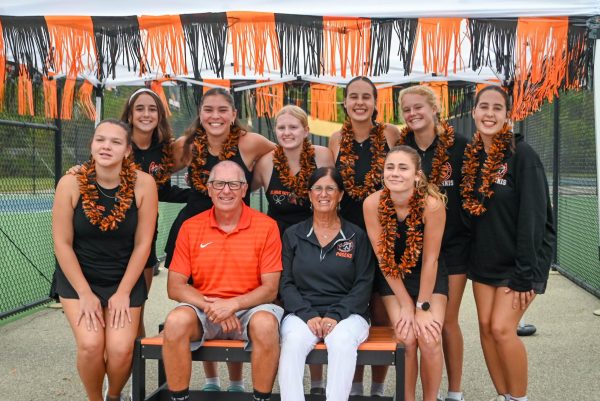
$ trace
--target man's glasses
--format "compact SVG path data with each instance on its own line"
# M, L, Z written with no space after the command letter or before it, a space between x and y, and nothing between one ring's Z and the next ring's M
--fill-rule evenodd
M337 187L333 186L324 186L326 187L318 186L314 186L310 188L315 194L319 194L323 192L324 190L327 194L331 194L334 193L337 189Z
M228 186L230 190L237 190L241 189L242 185L246 183L247 182L241 181L228 181L214 180L207 183L217 190L223 190L226 185Z

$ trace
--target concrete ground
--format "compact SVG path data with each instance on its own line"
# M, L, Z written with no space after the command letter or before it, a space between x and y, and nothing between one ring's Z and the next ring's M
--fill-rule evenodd
M529 354L529 400L534 401L600 401L600 317L593 315L593 311L600 308L600 300L581 289L558 273L551 273L547 293L537 298L526 315L527 322L536 324L538 331L534 336L523 338ZM29 316L0 326L0 401L31 401L54 400L82 401L86 398L75 367L75 348L73 336L61 309L46 308ZM495 393L485 366L478 336L476 313L471 288L468 284L461 311L461 319L465 342L465 363L463 379L464 394L467 401L488 401ZM150 336L156 334L158 324L163 320L173 303L166 299L166 272L162 271L155 279L147 306L146 327ZM203 383L200 363L196 363L191 388L199 388ZM156 381L155 362L151 361L147 370L149 391ZM225 366L220 364L221 380L225 387L228 383ZM245 369L246 389L251 389L248 365ZM391 394L393 380L390 374L386 395Z

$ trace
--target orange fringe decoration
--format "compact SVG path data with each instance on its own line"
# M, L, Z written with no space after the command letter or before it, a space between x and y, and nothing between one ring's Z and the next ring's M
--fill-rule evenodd
M94 87L89 81L85 80L79 89L78 99L83 108L84 113L90 120L95 121L96 119L96 112L95 105L92 99L92 95L94 90Z
M558 90L565 79L568 59L568 17L546 17L542 18L519 18L517 30L517 48L515 53L516 65L513 99L512 118L516 120L521 120L539 109L545 99L551 102L558 94Z
M94 69L96 62L96 51L95 38L93 24L91 17L87 16L46 16L45 19L47 24L50 41L52 47L51 52L51 57L55 60L56 73L65 72L68 78L75 79L77 75L87 70L89 71Z
M346 77L348 66L348 62L350 62L350 72L352 76L363 75L367 75L370 67L371 20L364 18L332 17L323 17L323 57L325 69L325 73L333 76L337 76L337 61L339 57L340 65L340 73L342 77Z
M34 109L33 94L32 81L26 66L24 65L19 65L18 90L18 114L21 115L30 114L28 115L34 116Z
M52 49L50 57L54 59L55 73L65 72L66 78L62 99L61 110L61 119L72 119L74 93L77 75L96 68L96 50L94 30L91 16L45 16Z
M259 117L267 116L270 118L274 118L275 114L284 106L284 87L283 83L280 83L271 85L259 87L256 88L256 110ZM268 81L257 81L257 83L266 82Z
M393 87L386 87L388 88L378 89L377 101L377 105L376 105L378 113L376 121L382 123L392 122L394 116L393 93Z
M150 64L146 66L141 63L140 74L153 70L158 70L163 74L167 74L171 73L175 75L188 74L186 59L186 44L180 17L179 15L164 15L162 16L139 16L138 21L143 45L142 58Z
M214 85L218 85L218 86L226 88L228 90L230 90L231 86L231 84L230 80L220 79L203 79L202 82L203 82ZM204 93L213 88L206 86L202 86L203 90L203 94Z
M457 69L457 59L459 63L459 68L463 66L459 56L460 52L460 30L462 18L419 18L419 27L421 35L421 45L423 56L424 72L448 75L448 65L452 51L453 55L453 72L456 73ZM414 50L418 47L414 45Z
M239 74L246 75L246 67L253 68L255 73L260 75L264 75L265 69L270 72L271 69L268 56L271 55L271 65L276 66L280 66L280 58L277 33L275 29L275 17L274 13L251 12L227 12L227 16L229 24L229 30L233 53L234 67L234 74Z
M60 118L63 119L68 120L72 119L73 107L74 95L76 83L76 79L67 78L63 89L62 98L61 111Z
M448 86L448 82L422 82L421 84L429 87L435 93L437 98L439 101L441 110L439 111L441 116L444 120L448 118L449 100Z
M317 119L329 121L337 121L337 87L324 84L310 83L311 107L311 117Z
M171 116L172 114L170 111L168 101L165 94L162 84L165 80L154 80L151 84L151 88L159 97L165 109L165 113L167 117Z
M3 35L3 30L2 25L0 20L0 112L3 111L4 107L5 82L6 72L6 60L4 44Z
M49 77L44 76L43 79L44 106L45 116L52 119L58 118L58 108L57 104L58 100L57 95L57 81L53 78L54 74L49 72Z

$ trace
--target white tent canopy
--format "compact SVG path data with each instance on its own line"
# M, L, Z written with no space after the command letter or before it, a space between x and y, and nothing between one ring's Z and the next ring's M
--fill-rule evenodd
M329 1L315 0L223 0L219 1L195 0L105 0L101 1L51 0L2 0L0 7L0 15L28 16L39 15L82 15L105 16L184 14L232 11L249 11L309 15L347 16L376 18L380 17L397 18L440 17L491 18L548 16L600 15L600 2L596 0L518 0L489 2L478 0L454 0L450 1L428 0L415 1L411 0L379 0L375 2L360 0Z

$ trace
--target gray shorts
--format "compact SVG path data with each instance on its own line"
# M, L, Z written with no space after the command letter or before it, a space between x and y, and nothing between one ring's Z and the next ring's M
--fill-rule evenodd
M192 308L196 313L201 325L203 336L199 341L195 341L191 343L191 350L193 351L201 347L204 341L216 339L231 340L243 340L246 344L245 349L251 351L251 344L248 336L247 329L248 325L253 314L260 311L265 311L273 314L280 324L283 314L283 310L280 306L273 304L260 304L250 309L237 311L236 315L240 322L243 328L243 333L234 332L224 333L220 324L214 323L210 321L202 310L194 305L187 303L179 303L176 307L186 306Z

